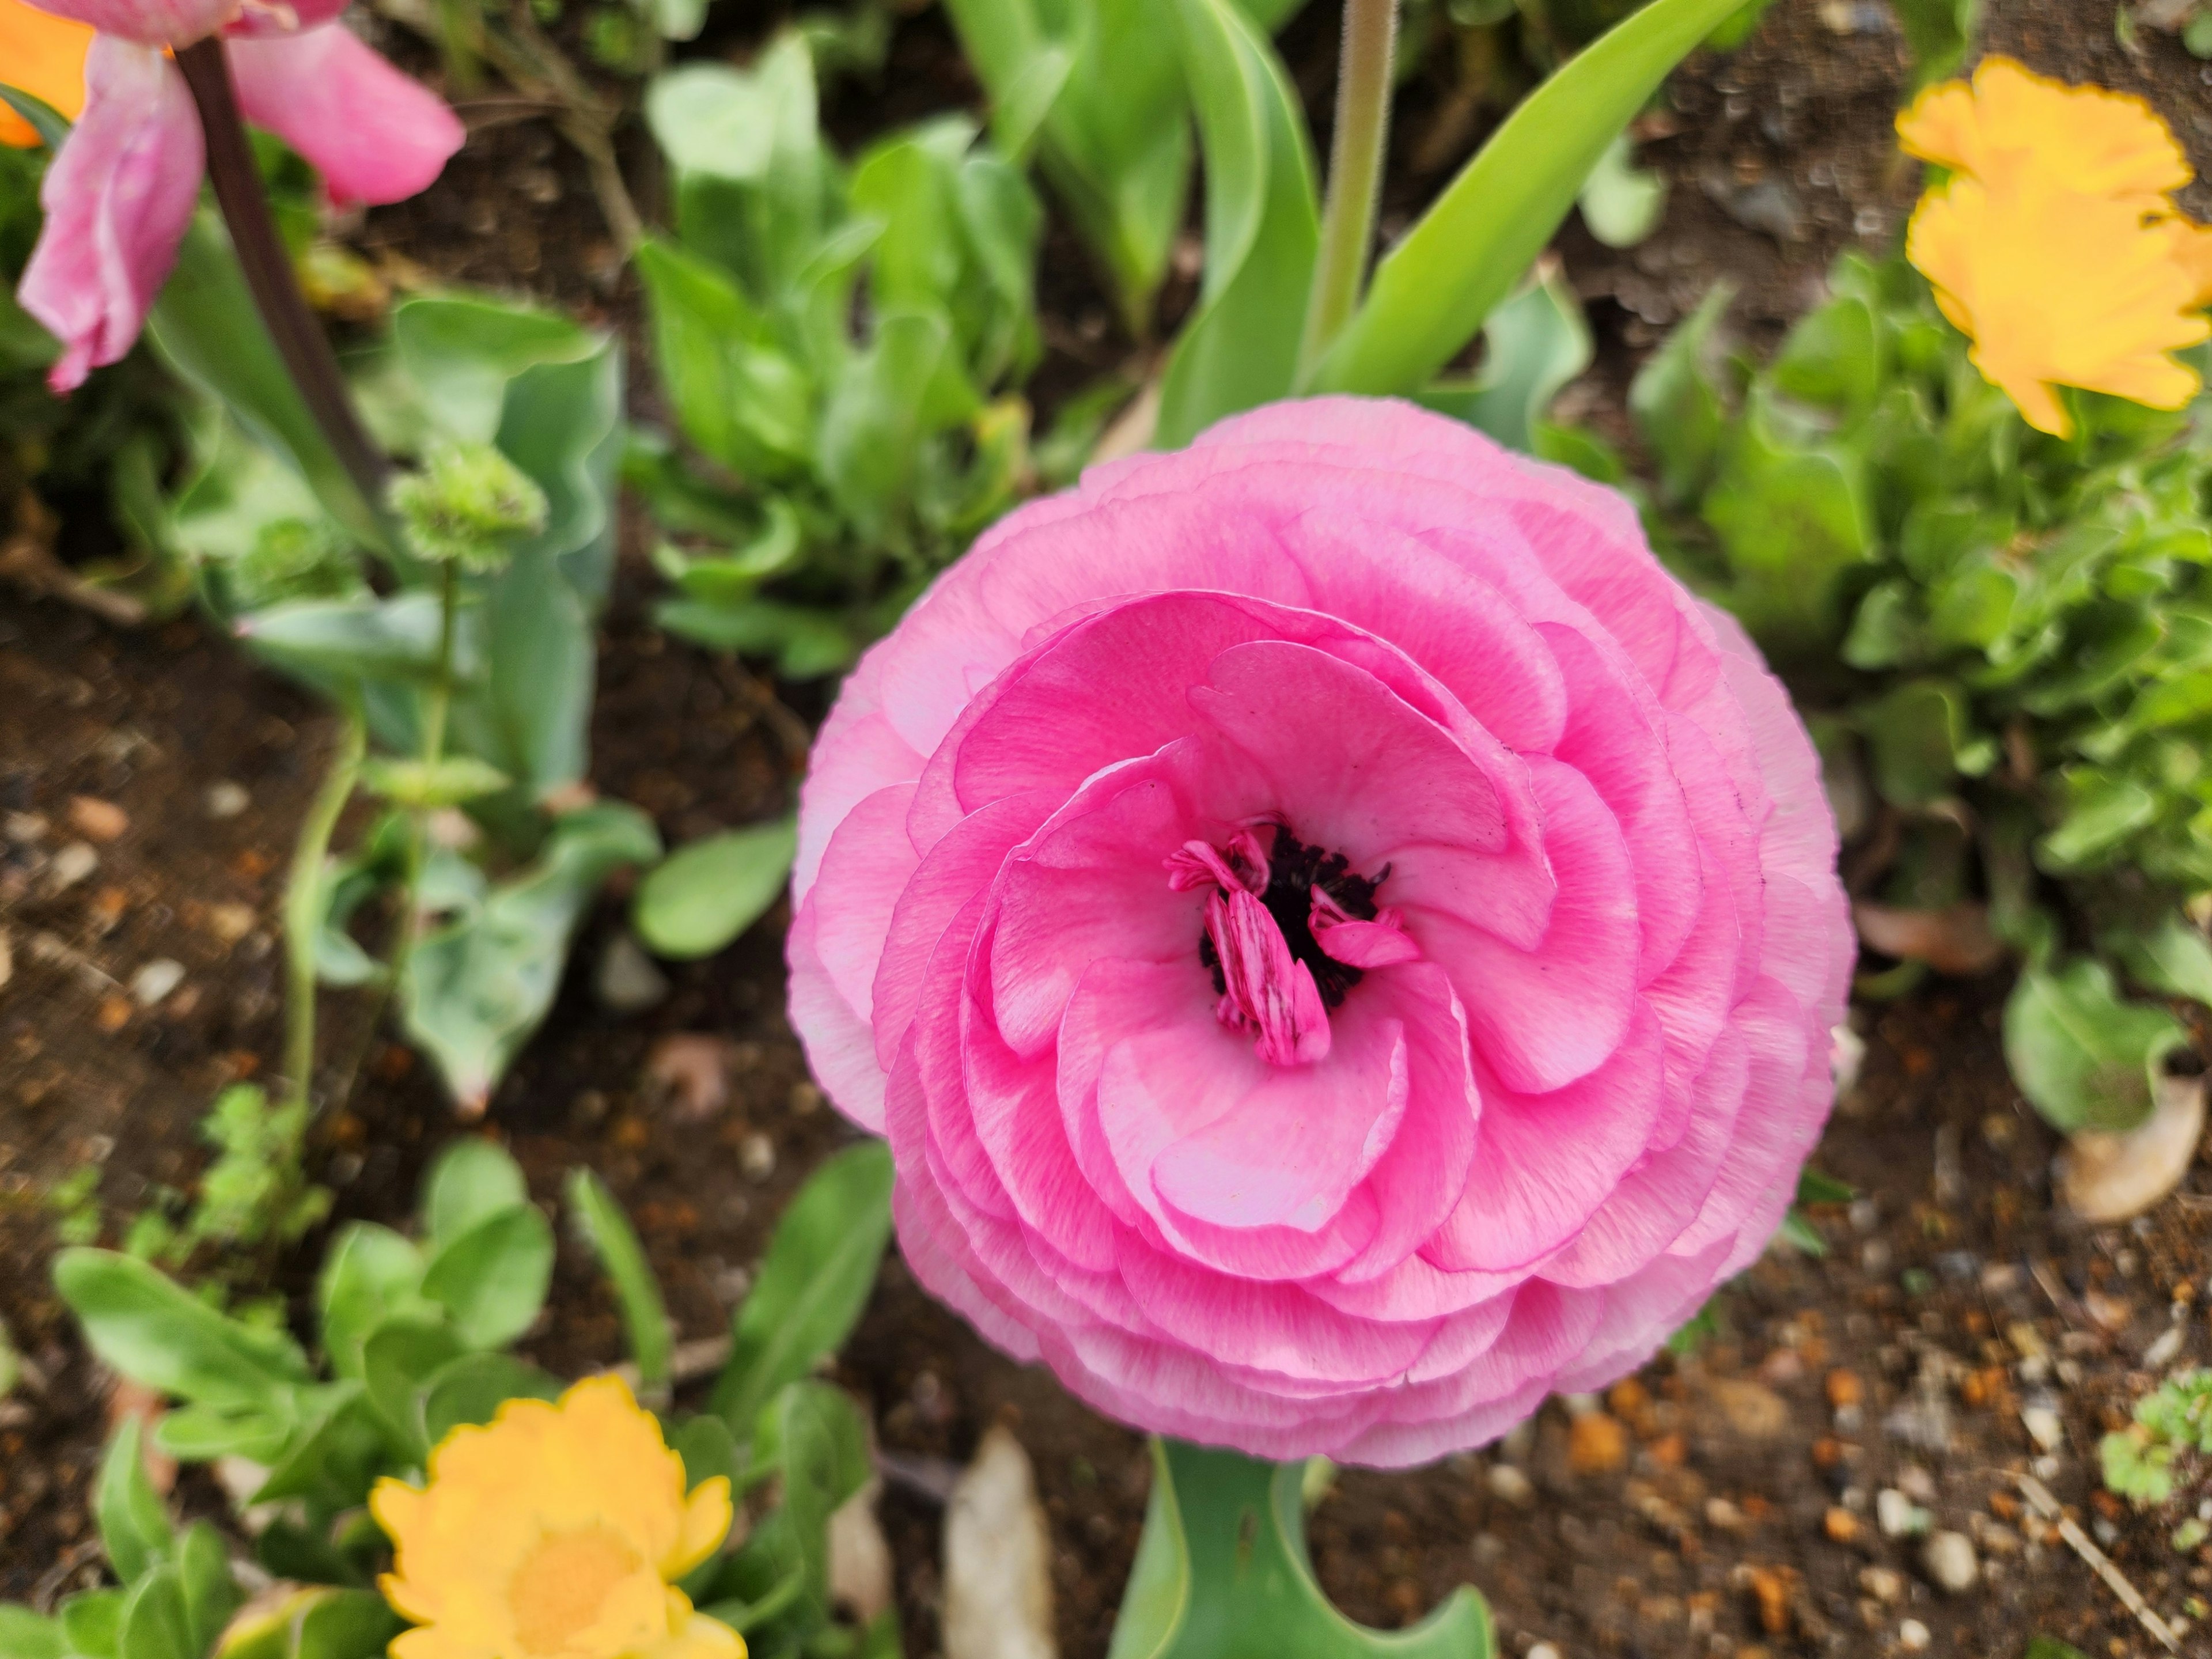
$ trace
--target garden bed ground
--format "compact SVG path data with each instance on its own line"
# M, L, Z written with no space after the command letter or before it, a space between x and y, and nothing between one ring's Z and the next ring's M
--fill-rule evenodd
M2021 1514L2014 1477L2037 1459L2021 1410L2055 1408L2065 1431L2047 1482L2167 1616L2212 1589L2212 1559L2171 1551L2172 1513L2130 1516L2096 1491L2095 1440L2148 1383L2142 1356L2180 1322L2179 1358L2212 1361L2212 1170L2135 1228L2093 1233L2052 1211L2051 1138L2008 1085L1994 1035L1998 986L1966 984L1860 1013L1870 1052L1817 1158L1862 1198L1818 1214L1826 1258L1776 1252L1724 1296L1720 1330L1578 1421L1556 1402L1515 1443L1408 1476L1346 1472L1314 1517L1321 1576L1351 1613L1400 1625L1468 1579L1492 1597L1506 1651L1668 1656L1897 1651L1915 1620L1936 1652L2011 1657L2046 1632L2098 1658L2154 1651L2152 1642L2068 1547ZM46 1285L47 1187L83 1162L102 1163L111 1224L198 1167L192 1127L222 1084L271 1066L280 1043L278 903L290 842L331 732L315 707L192 621L125 633L59 604L9 599L0 625L0 1311L38 1375L0 1409L0 1599L50 1600L98 1575L84 1490L105 1425L101 1386ZM587 927L556 1014L495 1100L491 1117L547 1200L571 1165L599 1168L637 1220L685 1338L714 1334L798 1180L850 1133L809 1082L783 1013L779 911L718 959L672 971L669 995L643 1015L609 1012L593 983L621 919L611 897ZM1617 254L1571 229L1560 250L1601 342L1583 406L1604 424L1641 352L1719 276L1741 289L1738 322L1756 340L1805 308L1838 247L1896 234L1913 181L1888 159L1899 48L1881 6L1778 0L1757 44L1680 78L1671 136L1650 125L1645 157L1674 180L1668 223L1640 248ZM911 1655L934 1654L942 1485L993 1422L1009 1423L1032 1455L1051 1528L1060 1647L1066 1659L1100 1659L1141 1521L1148 1472L1140 1442L994 1353L920 1291L894 1255L838 1376L868 1401L892 1476L882 1503ZM652 812L672 842L785 808L818 705L664 637L644 620L653 580L633 547L604 641L593 781ZM527 122L489 129L428 198L371 220L365 238L467 280L531 289L628 325L633 299L608 262L584 177L549 131ZM368 1035L362 998L325 998L324 1092L337 1098L313 1156L343 1217L402 1218L428 1151L456 1128L434 1084L404 1049ZM2204 167L2212 167L2212 100L2197 64L2155 36L2141 59L2113 45L2108 0L2004 0L1990 38L2042 69L2152 91ZM1048 247L1051 395L1128 355L1071 241ZM617 1356L616 1313L583 1254L564 1242L552 1322L527 1345L544 1363L573 1374ZM1893 1487L1976 1543L1980 1580L1955 1595L1934 1587L1916 1541L1884 1537L1875 1510ZM899 119L963 95L939 21L902 23L892 64ZM1326 94L1331 21L1302 19L1285 47L1311 99ZM1447 96L1425 82L1408 94L1399 146L1409 165ZM830 112L848 137L888 118L852 93ZM161 960L184 977L150 1007L132 989ZM303 1292L307 1249L276 1270L278 1286Z

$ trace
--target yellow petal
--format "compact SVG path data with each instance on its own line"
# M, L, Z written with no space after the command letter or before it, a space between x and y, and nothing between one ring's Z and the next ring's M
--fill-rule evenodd
M2008 173L2026 171L2049 188L2118 198L2156 198L2187 185L2193 176L2184 153L2166 124L2143 100L2092 85L2075 86L2033 74L2014 59L1993 55L1982 60L1971 84L1954 81L1929 88L1897 120L1899 139L1906 153L1994 184Z
M662 1577L672 1581L684 1577L714 1553L728 1533L734 1516L729 1479L717 1475L700 1484L690 1495L685 1505L680 1536L672 1554L663 1562Z
M0 0L0 83L34 95L73 122L81 112L85 100L84 64L94 32L88 26L52 15L18 0ZM33 148L40 142L34 129L11 109L0 103L0 143L16 148Z
M746 1645L735 1630L707 1615L692 1613L685 1601L682 1616L672 1619L672 1635L666 1643L653 1650L647 1659L745 1659ZM683 1601L679 1595L671 1599Z

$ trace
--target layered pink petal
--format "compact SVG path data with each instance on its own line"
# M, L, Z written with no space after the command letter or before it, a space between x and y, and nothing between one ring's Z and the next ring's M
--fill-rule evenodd
M465 139L465 129L445 101L396 69L340 25L329 24L295 34L234 36L225 45L241 111L247 120L281 137L319 171L332 198L342 204L387 204L404 199L428 187Z
M57 392L81 386L91 368L118 362L134 343L170 270L197 202L204 164L203 137L196 109L181 76L158 49L104 33L94 39L86 59L86 107L46 173L41 190L46 221L17 293L23 307L61 341L64 352L48 377Z
M123 41L156 48L191 44L219 31L240 15L243 0L40 0L40 9L91 26L101 34Z

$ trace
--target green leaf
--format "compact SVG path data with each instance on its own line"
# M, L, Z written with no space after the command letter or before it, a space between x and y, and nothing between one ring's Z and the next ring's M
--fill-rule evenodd
M422 1255L413 1244L392 1230L368 1222L346 1225L330 1249L316 1286L322 1349L335 1375L359 1381L363 1376L363 1347L372 1334L392 1317L422 1306L419 1291L423 1269Z
M1954 793L1961 773L1986 769L1988 740L1972 734L1969 702L1960 687L1948 681L1917 680L1903 683L1860 713L1856 722L1868 744L1876 789L1887 801L1907 807L1927 806Z
M295 1424L288 1401L280 1409L234 1413L202 1406L184 1406L164 1413L154 1431L154 1443L163 1452L182 1462L212 1462L234 1455L265 1466L280 1454Z
M105 1453L93 1504L103 1547L118 1579L126 1586L134 1583L167 1555L173 1536L172 1526L164 1504L154 1490L144 1469L141 1419L130 1416L118 1429Z
M430 1249L438 1249L497 1215L530 1205L526 1179L514 1158L493 1140L472 1136L456 1140L440 1154L425 1181L421 1207Z
M320 1594L301 1616L291 1659L378 1659L407 1626L376 1592L368 1590L337 1589Z
M664 602L655 607L654 619L660 627L710 648L774 659L779 677L798 682L838 672L851 663L858 649L852 630L839 613L757 599L734 603L684 600Z
M1808 314L1793 329L1769 372L1776 386L1789 396L1824 407L1857 414L1871 407L1881 386L1884 366L1875 316L1865 299L1844 295Z
M609 874L623 865L650 863L660 854L659 838L649 819L626 804L601 803L570 812L556 821L540 860L523 873L495 887L474 913L424 936L413 954L401 995L409 1035L437 1064L457 1102L479 1108L551 1007L571 933Z
M1845 578L1872 558L1876 537L1862 467L1855 453L1833 445L1800 445L1785 440L1773 411L1756 399L1724 450L1720 472L1703 499L1701 512L1720 542L1735 580L1729 602L1751 632L1773 653L1826 654L1843 631Z
M1796 1202L1801 1205L1827 1205L1849 1203L1856 1197L1856 1190L1848 1184L1808 1167L1801 1171L1796 1191Z
M544 366L586 363L605 355L605 339L552 311L508 304L480 295L413 297L395 308L392 321L393 343L400 362L437 427L456 439L478 443L495 443L512 407L516 383L532 370Z
M1741 4L1742 0L1652 0L1574 58L1519 106L1379 266L1366 299L1320 365L1309 390L1403 394L1425 385L1461 351L1548 243L1607 147L1643 107L1673 67Z
M714 1391L713 1407L741 1440L750 1437L762 1407L782 1387L805 1376L818 1358L836 1350L856 1322L871 1291L890 1230L890 1203L894 1169L887 1147L872 1139L845 1150L827 1161L804 1184L779 1222L753 1288L733 1317L732 1357Z
M1908 87L1916 91L1954 73L1961 65L1973 34L1978 8L1978 0L1897 0L1895 8L1913 66Z
M1594 355L1590 333L1579 302L1556 266L1497 309L1484 325L1486 349L1480 377L1468 383L1439 382L1418 396L1419 403L1476 427L1505 446L1525 453L1534 450L1534 428L1559 392L1590 365Z
M121 1589L93 1591L71 1597L61 1605L58 1620L68 1644L66 1651L93 1659L113 1659L119 1648L122 1615L128 1595ZM0 1633L0 1655L9 1651L5 1633ZM0 1607L0 1623L3 1623L10 1608Z
M386 599L370 596L339 600L305 599L284 602L238 618L234 629L252 648L289 669L306 673L374 681L389 679L427 681L437 672L441 622L440 601L430 592L405 592ZM462 628L456 634L456 672L471 676L481 668L472 629Z
M365 501L314 420L260 318L218 213L204 206L195 215L179 247L176 264L148 318L147 331L164 359L186 380L217 400L264 446L285 460L305 479L331 516L371 548L387 544L386 530L377 505Z
M442 1370L432 1382L423 1406L424 1425L428 1443L435 1448L459 1425L489 1424L504 1402L513 1399L557 1400L561 1392L560 1381L540 1369L505 1353L488 1352L466 1356Z
M1163 447L1180 447L1218 418L1285 396L1292 391L1320 235L1315 167L1298 96L1267 36L1230 0L1176 0L1176 13L1206 161L1206 267L1197 306L1177 339L1163 375L1157 441Z
M446 1308L456 1333L470 1347L488 1350L499 1348L520 1337L537 1319L550 1286L556 1245L550 1222L534 1206L526 1205L496 1213L439 1248L426 1267L422 1285L422 1295Z
M2124 931L2104 941L2108 952L2115 956L2130 977L2143 987L2164 995L2190 999L2212 1007L2212 942L2179 915L2168 913L2155 927L2146 931Z
M1635 167L1633 143L1625 131L1607 143L1583 186L1577 198L1583 222L1595 240L1612 248L1628 248L1647 240L1663 216L1668 193L1667 180L1652 172Z
M779 344L769 320L725 270L671 241L649 238L638 248L635 262L645 288L659 367L682 433L701 453L739 474L772 479L801 469L811 458L819 391L807 368Z
M787 818L714 836L679 848L639 884L632 921L648 948L664 957L689 960L713 955L737 939L774 905L783 892L796 851L795 818Z
M2136 1127L2149 1115L2163 1060L2188 1041L2180 1025L2164 1011L2121 1000L2108 969L2094 958L2082 957L2061 969L2032 965L2023 969L2004 1010L2003 1040L2008 1066L2022 1092L2048 1121L2063 1133L2123 1132Z
M388 1448L384 1429L358 1383L343 1382L314 1390L303 1404L301 1422L253 1497L256 1504L304 1500L310 1516L323 1519L364 1503L375 1477L384 1468Z
M55 1286L82 1325L88 1342L102 1360L128 1378L161 1392L213 1407L250 1410L266 1407L277 1392L309 1376L306 1358L286 1334L246 1326L220 1315L148 1264L112 1252L72 1248L56 1256L53 1270Z
M434 1376L468 1352L459 1337L444 1325L404 1321L383 1325L368 1338L363 1348L362 1377L366 1395L381 1422L417 1465L426 1461L431 1444L425 1421L424 1403Z
M175 1568L163 1565L153 1567L129 1588L121 1618L118 1645L118 1659L202 1659L202 1655L191 1645L189 1617L182 1586Z
M2159 813L2159 799L2145 784L2128 775L2091 765L2065 768L2061 779L2065 798L2063 818L2037 845L2038 861L2052 871L2065 872L2091 867L2107 861L2139 831L2154 822Z
M901 507L915 495L923 441L970 420L980 406L979 394L957 358L950 318L939 307L906 309L878 316L869 349L846 362L824 407L817 441L818 466L836 504L864 538L886 541L900 534Z
M1495 1637L1486 1607L1474 1589L1463 1587L1419 1625L1387 1633L1354 1625L1331 1606L1315 1577L1306 1542L1301 1462L1272 1465L1231 1452L1155 1439L1153 1485L1143 1538L1109 1646L1109 1659L1492 1659Z
M191 1651L197 1659L210 1652L246 1598L233 1576L228 1549L221 1534L210 1521L195 1522L177 1545L175 1560L185 1601Z
M0 1602L0 1659L65 1659L71 1649L59 1620L40 1616L25 1607Z
M826 1611L830 1602L828 1522L836 1509L860 1490L872 1473L865 1426L850 1401L839 1390L825 1384L805 1382L787 1386L770 1403L766 1436L769 1444L766 1455L779 1467L781 1476L781 1508L801 1559L806 1595L816 1607Z
M368 790L408 809L434 810L462 805L509 788L514 781L498 769L472 757L453 756L432 763L416 760L376 759L363 767L362 782Z
M1658 462L1662 499L1672 506L1695 500L1706 488L1719 455L1726 413L1720 390L1709 369L1716 331L1735 295L1733 286L1717 282L1694 313L1676 328L1637 374L1628 394L1630 410Z
M683 1459L686 1491L717 1477L730 1480L735 1488L741 1473L738 1445L726 1424L718 1415L702 1414L684 1420L668 1433L668 1444Z
M672 1328L663 1297L645 1252L628 1218L603 1181L591 1170L580 1168L570 1172L567 1191L568 1205L582 1237L599 1257L616 1294L633 1358L644 1388L659 1390L668 1384L672 1349Z

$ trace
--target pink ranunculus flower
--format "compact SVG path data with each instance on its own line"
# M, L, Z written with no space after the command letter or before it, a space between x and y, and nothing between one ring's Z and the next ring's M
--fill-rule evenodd
M92 368L117 362L129 351L170 271L198 199L205 153L198 113L181 74L164 52L220 33L243 115L287 141L319 170L334 200L386 204L417 193L433 181L465 137L459 120L443 101L394 68L336 21L347 0L37 0L42 9L98 29L85 61L86 105L43 183L46 223L17 291L21 304L64 344L49 380L57 392L80 386Z
M854 672L822 733L802 799L791 952L793 1020L836 1103L892 1144L902 1246L918 1276L1013 1356L1042 1359L1083 1399L1144 1428L1267 1455L1406 1465L1495 1437L1554 1391L1596 1389L1637 1365L1769 1240L1830 1106L1829 1030L1842 1018L1853 945L1814 750L1745 635L1664 573L1621 497L1403 404L1340 398L1279 404L1218 425L1188 450L1097 467L1076 490L1016 512L946 574Z

